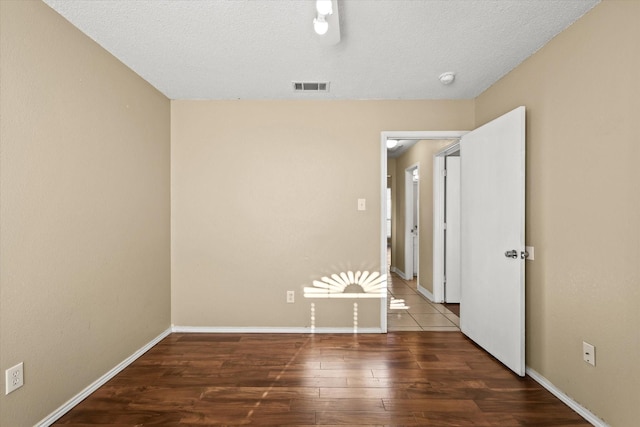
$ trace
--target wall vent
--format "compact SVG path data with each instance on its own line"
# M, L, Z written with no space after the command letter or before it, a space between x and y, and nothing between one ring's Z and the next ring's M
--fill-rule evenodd
M329 82L292 82L294 92L329 92Z

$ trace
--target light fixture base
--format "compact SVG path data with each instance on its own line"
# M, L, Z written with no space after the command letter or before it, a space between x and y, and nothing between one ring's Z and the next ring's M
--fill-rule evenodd
M446 73L442 73L439 77L440 82L444 85L449 85L453 83L455 79L456 76L454 72L444 72Z
M329 26L328 22L326 20L324 15L319 15L313 21L314 31L319 35L323 35L327 33Z

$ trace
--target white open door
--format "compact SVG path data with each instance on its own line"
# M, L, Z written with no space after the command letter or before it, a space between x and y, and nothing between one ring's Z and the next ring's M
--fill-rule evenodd
M460 325L462 332L520 376L525 375L525 239L525 107L520 107L463 136L461 142L461 309Z

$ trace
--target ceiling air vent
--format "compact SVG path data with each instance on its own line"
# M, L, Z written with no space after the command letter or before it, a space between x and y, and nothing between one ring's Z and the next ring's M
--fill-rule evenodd
M329 92L329 82L293 82L293 88L294 92Z

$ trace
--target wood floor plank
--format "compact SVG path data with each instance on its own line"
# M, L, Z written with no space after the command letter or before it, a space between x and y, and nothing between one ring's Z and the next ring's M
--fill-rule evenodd
M331 424L354 424L352 425L365 424L402 425L411 426L420 425L412 413L400 412L391 412L387 411L383 412L346 411L321 411L316 413L316 424L320 425Z
M320 388L320 398L338 398L347 399L356 396L369 399L374 398L380 399L387 398L395 398L404 396L401 391L393 388L375 388Z
M317 411L351 411L355 410L360 411L386 411L382 399L370 398L349 398L347 399L334 397L332 398L300 399L292 399L291 406L292 410L301 410L306 411L310 410Z
M203 400L216 400L239 399L288 399L319 398L320 393L319 388L309 387L286 387L280 385L269 388L259 387L209 387L204 390L200 397Z
M206 413L194 411L181 418L180 423L185 424L201 426L224 425L269 425L276 426L306 424L316 424L316 416L315 412L296 412L266 413L258 411L244 410L237 411L231 410L217 413Z
M523 427L520 422L508 414L494 414L474 413L473 415L467 414L463 415L449 412L445 413L429 412L413 413L419 425L427 426L450 427L456 426L483 427Z
M361 361L352 361L330 362L322 362L321 369L330 370L357 370L365 364L367 365L368 370L373 369L373 370L386 369L421 369L419 362L413 361L396 361L374 360L363 360Z
M268 377L273 379L304 378L302 377L321 378L343 378L347 377L352 378L368 378L373 377L372 369L361 368L363 369L309 369L299 370L289 369L285 371L278 371L276 370L270 371Z
M418 412L422 411L435 412L451 412L480 413L480 409L473 400L463 399L423 399L415 398L413 399L383 399L383 403L386 410L399 412L401 411Z
M591 425L531 379L518 377L458 332L395 332L387 334L332 334L320 335L298 334L171 334L61 418L54 425L73 427L130 427L144 425L191 427L234 425L329 426L441 426L515 427L532 426L585 427Z

